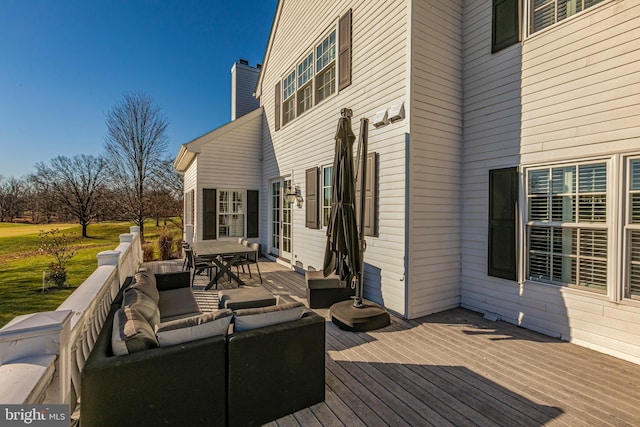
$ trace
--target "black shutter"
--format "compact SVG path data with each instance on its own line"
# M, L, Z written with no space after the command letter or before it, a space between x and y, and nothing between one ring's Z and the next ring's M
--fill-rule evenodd
M339 23L339 54L338 58L339 68L339 90L342 90L351 84L351 67L352 63L351 59L352 33L352 12L350 9L346 14L341 17Z
M365 236L376 236L377 231L376 227L377 213L377 156L377 152L372 152L367 154L367 175L365 183L365 204L364 223L363 227ZM356 184L356 213L358 220L360 217L360 187L359 176Z
M203 222L203 240L209 240L216 239L217 235L216 231L217 227L217 204L216 189L203 189L203 212L202 216Z
M319 199L320 195L318 182L319 172L319 168L317 167L306 169L305 174L305 221L306 228L316 229L320 229L319 212Z
M259 237L259 191L255 190L247 190L247 238L254 238Z
M517 226L518 182L518 176L517 167L489 171L489 225L488 248L488 275L511 280L517 280L517 248L516 244Z
M493 0L492 11L492 53L497 52L518 42L519 38L520 17L519 4L519 0Z
M280 129L280 125L281 105L281 84L282 83L278 82L275 87L275 113L274 111L275 129L276 131Z

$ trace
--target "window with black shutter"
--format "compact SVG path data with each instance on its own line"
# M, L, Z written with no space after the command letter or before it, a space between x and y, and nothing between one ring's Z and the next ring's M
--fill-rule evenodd
M275 87L275 104L274 108L275 108L274 114L275 128L276 131L280 129L280 125L281 105L281 84L282 83L278 82Z
M217 204L216 189L203 189L203 213L202 217L203 223L202 227L203 231L203 240L211 240L217 238L216 229L217 231Z
M517 226L518 182L518 172L516 167L489 171L489 225L488 248L488 275L511 280L517 280L517 248L516 244Z
M367 154L367 168L366 166L367 175L365 183L365 203L364 222L363 227L365 236L377 236L377 190L377 152L372 152ZM356 217L360 219L360 183L358 177L358 182L356 182Z
M319 167L315 167L305 170L305 225L307 228L316 229L320 228L319 213L319 197L320 197L318 180L319 172Z
M255 190L247 190L247 238L254 238L259 237L259 191Z
M492 9L492 54L519 42L520 28L520 12L518 0L493 0Z
M342 16L339 22L339 54L338 58L339 70L339 90L342 90L351 84L351 44L352 22L352 12L350 9L346 14Z

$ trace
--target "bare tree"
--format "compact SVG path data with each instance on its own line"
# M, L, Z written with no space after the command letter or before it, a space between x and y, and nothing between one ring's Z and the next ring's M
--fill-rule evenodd
M99 206L97 202L99 193L106 183L106 163L103 158L89 155L77 155L72 158L61 156L56 157L47 165L41 162L36 165L37 175L48 178L54 192L64 208L82 225L82 237L87 237L87 226L98 216Z
M43 222L47 224L51 222L54 215L59 207L52 183L52 178L48 173L48 169L30 174L27 180L31 183L32 193L31 209L33 221L37 223ZM38 169L38 164L35 168Z
M0 181L0 220L8 219L9 222L13 222L15 218L21 214L24 205L27 186L24 179L12 177Z
M167 147L167 138L166 131L168 123L160 109L147 94L140 93L128 94L109 111L106 118L107 132L105 139L105 146L114 180L113 184L118 189L116 193L122 196L120 207L125 215L140 228L141 237L144 238L144 221L149 214L147 207L147 197L149 180L152 175L160 166Z
M177 225L181 229L183 226L182 220L183 210L183 201L184 183L182 174L175 171L173 167L173 160L169 159L164 159L160 167L155 171L152 177L155 189L151 196L152 211L156 219L156 224L158 225L160 217L169 218L178 216L179 222L170 219L170 221Z

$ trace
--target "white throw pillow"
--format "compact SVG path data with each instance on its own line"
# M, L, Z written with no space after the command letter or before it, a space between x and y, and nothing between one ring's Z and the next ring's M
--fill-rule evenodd
M283 323L300 319L306 310L305 306L299 302L292 302L283 304L270 306L266 307L236 310L234 313L234 332L241 332L249 330L273 325Z
M158 343L162 347L169 346L220 335L226 335L232 318L232 311L228 309L223 309L194 316L161 323L157 332Z

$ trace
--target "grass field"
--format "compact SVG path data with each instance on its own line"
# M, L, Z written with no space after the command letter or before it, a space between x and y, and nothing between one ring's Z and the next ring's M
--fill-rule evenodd
M55 228L81 236L81 226L72 224L35 225L25 224L0 223L0 327L18 315L42 311L53 311L98 267L96 257L99 252L114 249L119 243L119 235L129 232L130 223L122 222L112 222L88 225L88 238L80 238L76 253L67 266L69 289L51 289L42 293L42 277L52 258L38 253L38 237L40 230L48 230ZM163 227L156 227L154 222L145 223L145 240L157 246L156 241ZM167 228L174 233L174 240L180 240L180 229L169 222Z

